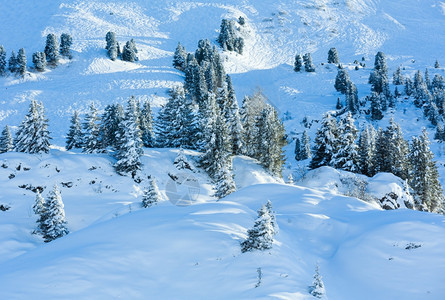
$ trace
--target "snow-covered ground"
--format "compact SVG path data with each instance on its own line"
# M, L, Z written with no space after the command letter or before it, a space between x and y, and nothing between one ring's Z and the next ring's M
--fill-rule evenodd
M246 41L245 54L223 53L226 70L232 77L238 99L261 88L282 116L288 115L285 126L291 138L303 131L302 119L317 120L328 110L334 109L339 94L333 88L337 67L326 63L328 49L335 46L361 97L371 91L367 81L377 50L386 52L390 75L401 64L405 75L429 68L431 78L437 73L444 75L444 68L432 69L436 58L445 66L445 3L441 1L319 0L243 1L179 1L67 0L39 1L3 1L0 13L0 42L8 52L24 47L30 64L32 52L43 50L47 33L73 35L73 59L43 73L31 73L24 78L0 77L0 126L18 126L32 98L43 102L49 117L54 146L49 155L34 156L15 153L0 154L0 203L12 207L0 214L0 299L70 299L75 298L120 299L310 299L307 288L318 263L329 299L442 299L445 292L445 220L443 216L407 210L383 211L373 202L366 203L340 194L353 195L343 183L351 175L327 168L306 175L293 160L293 143L286 147L287 164L284 174L303 178L292 187L267 174L254 160L244 157L234 157L235 180L239 191L218 202L212 196L212 182L202 171L181 174L200 186L191 206L177 206L167 199L172 174L179 174L173 165L178 149L144 149L142 182L138 185L130 178L118 176L112 168L113 159L106 155L88 155L61 150L73 110L85 111L93 100L100 109L111 103L124 103L131 95L150 100L155 113L165 103L168 89L183 80L183 74L171 66L173 51L179 41L192 53L200 40L206 38L215 43L222 18L245 17L247 22L243 31ZM26 188L41 186L50 189L55 182L61 187L70 234L47 245L32 233L36 219L31 210L35 194ZM272 200L280 230L272 251L241 254L239 244L253 223L256 212L268 200ZM419 134L423 126L434 132L420 110L401 98L396 111L390 112L376 126L386 126L391 116L401 124L406 138ZM114 30L121 45L133 37L136 41L140 59L137 63L113 62L106 58L105 33ZM388 174L380 174L368 181L367 194L378 198L391 191L401 193L401 183ZM141 195L148 175L155 175L165 202L148 209L140 209ZM312 51L316 73L295 73L292 67L294 55ZM432 148L438 161L441 181L445 186L444 147L434 142ZM363 57L367 66L355 72L353 61ZM262 282L256 289L259 267L263 272ZM318 126L315 121L309 131L312 139ZM185 151L192 162L199 153Z

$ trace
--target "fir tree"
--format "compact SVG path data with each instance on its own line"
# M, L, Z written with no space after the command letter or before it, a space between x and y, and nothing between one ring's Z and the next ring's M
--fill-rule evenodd
M417 71L417 72L414 77L413 90L413 94L415 98L414 103L416 107L422 107L425 102L426 102L430 95L429 94L427 86L424 81L422 75L420 71Z
M404 79L401 73L401 67L399 66L393 74L393 84L396 85L402 85L404 81Z
M440 65L438 60L436 59L434 66L434 68L438 69L439 67L440 69Z
M301 55L300 54L296 54L294 64L294 71L296 72L300 72L303 66L303 59Z
M230 76L227 75L227 88L228 92L227 99L227 105L223 111L228 127L229 133L230 143L232 147L232 155L240 155L243 151L243 127L240 116L238 102L233 87Z
M174 162L175 167L179 170L187 169L193 171L194 171L194 169L185 156L183 148L181 147L179 150Z
M45 242L49 242L56 239L64 236L68 234L69 232L65 218L64 204L63 204L61 195L57 185L54 185L53 189L49 194L44 204L43 223L43 228L42 234Z
M74 148L80 149L83 145L83 139L82 128L79 116L79 112L75 111L71 119L71 124L66 139L66 150L70 150Z
M385 138L383 142L386 146L385 163L379 170L386 172L390 172L404 180L408 178L408 163L407 159L408 151L408 143L404 140L402 131L399 124L395 123L391 117L389 125L384 132Z
M119 129L119 125L124 117L124 111L122 105L118 104L111 105L107 105L105 108L100 121L99 130L99 135L98 140L102 148L111 147L117 148L118 143L116 137L118 133Z
M338 96L337 101L336 108L337 110L341 110L343 107L343 105L340 98Z
M310 142L310 137L309 137L307 129L305 129L302 136L301 143L301 156L303 160L313 157L312 156Z
M376 143L375 138L376 132L372 125L368 125L365 129L362 130L359 137L358 146L358 159L359 163L360 173L367 176L371 176L375 175L374 168L374 157L376 149Z
M330 50L328 52L328 58L327 62L330 63L337 64L339 63L339 59L337 49L335 48L330 48Z
M341 137L336 145L334 154L332 156L331 165L337 168L352 172L358 172L359 170L358 159L359 161L358 146L354 143L357 138L357 130L354 124L355 120L352 118L352 114L349 111L345 119L342 119L339 125L338 130L338 136Z
M44 71L47 65L46 56L44 52L35 52L32 57L32 59L34 66L37 71L42 72Z
M115 60L116 60L119 55L120 49L118 44L116 40L116 36L115 33L110 31L111 32L107 32L105 39L106 41L106 45L105 49L107 50L107 54L110 59L114 61Z
M436 130L434 138L436 140L439 142L441 142L445 141L445 132L443 126L441 124L437 124Z
M17 74L18 74L23 77L27 71L27 60L24 48L20 48L17 57Z
M215 177L216 187L216 191L214 195L217 199L221 199L235 191L236 189L235 183L233 179L233 173L228 170L226 166L224 166L216 173Z
M151 108L149 101L145 101L143 105L143 106L140 117L140 123L141 137L144 147L153 148L155 145L155 139L153 129L153 118Z
M175 51L173 59L173 66L177 69L183 71L184 71L187 64L187 53L184 47L179 43L178 44Z
M71 35L64 33L62 33L61 36L60 54L65 57L69 58L70 59L72 58L71 49L70 50L72 43L72 39Z
M293 185L294 184L294 180L291 172L288 176L287 180L287 184Z
M99 123L100 119L98 116L98 111L94 104L95 103L90 103L89 111L86 115L82 126L83 130L82 134L83 138L82 147L83 145L83 152L88 153L94 153L101 152L102 148L99 138Z
M11 73L15 73L16 72L18 67L17 65L17 61L14 50L11 53L11 55L8 61L8 69Z
M371 105L370 103L371 116L371 120L380 120L383 118L383 114L382 109L381 100L378 94L374 92L372 92L370 99Z
M258 216L254 224L253 228L249 229L247 233L248 235L247 239L241 243L241 250L243 253L248 251L259 250L264 251L272 248L274 236L276 232L274 227L273 220L274 216L270 214L270 213L266 205L263 205L259 211L258 209Z
M6 125L1 134L0 139L0 153L4 153L6 152L13 151L14 148L12 135L11 134L10 129L8 125Z
M223 19L220 28L220 33L218 37L218 42L222 48L226 51L233 51L237 52L241 55L243 53L244 43L244 39L238 36L236 26L235 21L231 20Z
M337 121L328 113L323 117L320 128L317 131L315 141L315 145L312 152L313 156L311 161L308 168L315 169L322 166L330 165L334 152L337 143L338 135Z
M429 141L426 130L424 129L422 134L418 137L413 137L409 155L409 159L412 166L410 177L410 184L415 192L415 200L419 209L434 212L443 212L444 199L442 187L439 181L439 176L436 164L433 160L434 156L429 147L430 142Z
M310 53L306 53L303 57L305 71L308 72L315 72L315 67L312 62L312 58Z
M14 142L16 152L35 153L49 153L50 139L48 129L48 121L45 116L44 111L43 104L32 100L27 114L19 127Z
M158 188L155 177L150 177L148 182L148 186L144 191L142 198L142 207L147 208L157 204L161 199L161 195Z
M346 98L346 106L347 110L351 112L352 114L356 114L358 112L359 108L358 92L356 87L355 84L350 81L347 83Z
M428 69L426 69L424 75L425 73L425 83L427 87L428 90L431 90L431 81L429 76L429 72Z
M0 76L4 76L6 75L7 65L6 56L6 52L3 46L1 44L0 47Z
M319 273L319 268L317 264L315 271L313 282L311 286L309 287L309 291L311 295L317 298L322 298L325 294L325 290L324 283L323 283L321 275Z
M435 74L435 75L433 78L431 85L432 90L436 92L437 92L441 91L445 89L445 80L443 76L439 74Z
M409 77L405 79L405 84L404 89L405 95L410 96L411 96L411 95L413 91L413 83L412 81Z
M302 146L301 148L301 142L299 138L297 137L295 140L295 148L294 152L295 156L295 160L299 161L303 160L301 150Z
M135 42L132 38L131 40L126 42L126 44L123 49L122 54L122 60L124 61L133 62L138 61L137 53L138 53Z
M373 91L379 94L383 92L386 96L388 93L388 74L385 54L382 52L378 52L375 57L374 69L370 76L369 81L369 82L372 86L372 91Z
M35 233L43 234L45 231L45 215L46 211L45 206L45 201L39 191L37 191L36 196L35 202L32 208L33 208L33 212L37 215L38 215L38 218L36 222L37 224L37 228L35 231Z
M348 73L346 69L339 69L335 80L335 86L334 84L335 89L345 95L348 89L348 83L351 81Z
M59 45L58 40L55 34L48 34L47 36L45 49L44 51L49 64L53 65L54 66L58 64L59 56Z
M140 138L141 134L139 127L137 126L138 122L137 105L136 101L134 97L130 97L127 103L124 120L120 121L118 135L117 137L118 141L116 155L117 162L114 165L116 172L122 175L129 174L134 178L137 171L141 169L142 164L139 157L143 154L142 146L142 142Z

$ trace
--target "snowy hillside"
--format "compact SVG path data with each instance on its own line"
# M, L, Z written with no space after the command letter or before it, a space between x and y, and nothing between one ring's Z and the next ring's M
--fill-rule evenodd
M9 125L15 134L32 100L43 102L48 119L52 146L49 154L28 154L13 152L0 154L0 209L0 258L0 299L314 299L309 292L317 264L326 289L325 299L442 299L445 292L445 216L405 209L405 201L412 201L404 189L404 181L388 172L369 177L324 167L307 172L307 160L298 163L294 158L295 139L307 128L312 143L324 112L335 110L337 98L345 99L334 87L338 66L326 63L329 48L335 47L361 98L370 94L369 78L377 51L385 52L390 76L401 65L403 74L412 78L417 70L445 76L445 68L433 68L436 60L445 66L445 1L387 1L379 0L181 1L63 0L41 1L3 1L0 13L0 44L6 49L8 59L12 50L25 49L31 71L22 78L10 74L0 77L0 128ZM237 191L218 201L214 195L215 183L198 164L200 152L184 150L193 170L179 170L173 165L180 149L143 148L142 169L135 178L118 175L113 167L117 160L108 154L84 154L79 150L65 151L64 146L72 115L77 109L83 118L93 101L101 113L107 104L124 103L132 96L150 102L155 118L168 98L168 90L184 82L184 73L172 66L173 54L179 41L189 52L194 52L200 39L208 39L216 46L222 18L237 20L240 16L247 21L241 32L245 45L243 54L225 51L218 46L226 72L231 76L239 105L245 96L261 90L282 119L290 143L284 148L286 159L282 179L270 174L255 159L239 155L233 157L233 173ZM37 217L32 208L39 188L45 198L55 183L59 186L63 200L69 234L47 244L35 233ZM401 97L395 109L388 109L381 121L372 121L365 115L357 117L357 127L362 130L368 123L385 128L392 118L400 124L406 139L420 134L425 126L432 140L436 128L411 101ZM272 203L279 229L271 250L242 253L240 245L253 225L258 211L269 199ZM32 70L32 52L43 51L48 33L68 33L73 37L72 59L63 58L58 66L42 72ZM121 46L132 38L137 43L139 61L133 63L120 60L112 61L107 56L105 34L114 31ZM162 201L153 207L142 208L142 196L151 176L157 179ZM295 53L311 53L317 72L293 72ZM445 186L444 144L433 141L431 148L437 162L441 185ZM382 211L379 201L390 193L396 193L401 210ZM289 173L294 176L295 183L286 184ZM356 69L356 60L367 65ZM304 117L311 126L304 126Z

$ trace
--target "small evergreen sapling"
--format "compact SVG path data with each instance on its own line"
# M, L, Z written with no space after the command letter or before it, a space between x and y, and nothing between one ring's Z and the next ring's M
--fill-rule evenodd
M142 199L142 207L147 208L157 204L161 199L161 196L157 185L156 180L154 177L150 177L148 182L148 186L144 191L144 193Z
M58 186L54 184L53 190L49 192L46 201L44 202L43 223L43 228L42 234L45 242L49 242L56 239L64 236L68 234L69 232L65 218L64 204L63 204L61 195Z
M179 170L187 169L191 171L195 171L194 170L193 166L189 163L184 153L184 151L182 147L179 150L174 162L175 167Z
M232 172L225 166L223 166L218 172L215 176L216 187L216 191L214 195L216 198L220 199L230 194L236 190L236 186L234 181Z
M4 153L6 152L13 151L14 147L13 143L13 139L8 125L6 125L1 134L0 139L0 153Z
M314 277L312 285L309 287L309 291L311 295L317 298L321 298L326 294L324 284L322 280L322 277L319 272L319 268L317 264L315 271Z
M440 65L438 60L436 60L434 66L434 68L438 69L439 67L440 69Z
M258 216L254 224L253 228L249 229L247 233L248 235L247 239L241 243L241 250L243 253L248 251L259 250L264 251L272 248L273 241L276 231L275 216L270 211L271 209L265 204L258 211Z

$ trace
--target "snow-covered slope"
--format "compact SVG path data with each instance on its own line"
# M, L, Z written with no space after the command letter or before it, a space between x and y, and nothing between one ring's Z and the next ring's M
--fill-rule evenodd
M412 75L415 70L429 68L431 78L436 73L444 75L444 69L431 69L436 58L445 65L445 3L441 1L326 0L234 1L178 1L66 0L40 1L3 1L0 11L0 42L9 53L24 46L30 63L32 52L43 50L47 33L70 33L73 37L73 59L43 73L31 73L24 78L0 77L0 125L18 126L32 98L43 102L49 118L54 147L49 155L33 156L15 153L0 154L0 204L11 206L9 210L0 212L0 299L71 299L75 298L114 299L310 299L307 288L318 263L329 299L443 299L445 277L445 218L441 216L407 210L383 211L377 205L338 195L345 192L328 185L323 174L312 174L308 180L297 183L317 189L287 185L266 173L254 160L246 157L234 157L235 180L239 191L217 203L212 196L212 183L204 172L186 173L200 186L191 206L176 206L167 200L167 186L172 182L168 173L178 174L173 164L177 149L145 149L142 183L117 175L112 168L113 159L106 155L89 155L61 150L73 110L85 111L93 100L99 108L114 102L124 103L131 95L150 100L155 113L166 100L168 89L183 81L183 74L171 66L173 52L179 40L191 53L196 48L198 40L207 38L215 42L222 18L246 17L247 22L243 34L246 41L245 54L223 53L225 68L231 76L239 99L260 87L285 120L285 126L290 137L303 131L302 119L318 120L325 111L334 109L338 95L333 86L337 66L325 64L329 47L336 47L362 97L369 93L368 77L377 51L386 52L390 74L401 64L404 74ZM55 182L61 187L70 234L47 245L32 233L36 219L31 210L35 194L26 188L41 186L50 189ZM241 254L239 244L254 221L257 209L268 200L272 200L280 230L272 251ZM429 125L421 111L403 101L377 125L385 126L391 116L400 123L407 138L420 133L421 127ZM137 63L113 62L106 58L105 33L114 30L121 45L133 37L136 41L140 59ZM148 175L155 175L165 202L148 209L140 209L141 195ZM316 73L296 73L291 69L296 52L312 52ZM390 183L397 189L396 179L380 175L371 181L372 194L387 191L380 186ZM299 167L292 159L293 143L285 149L288 160L284 174L299 174ZM442 145L432 144L444 185L445 171ZM367 66L355 72L353 61L363 57ZM256 288L259 267L262 271L261 285ZM313 137L318 125L314 122L309 134ZM197 152L185 151L192 161Z

